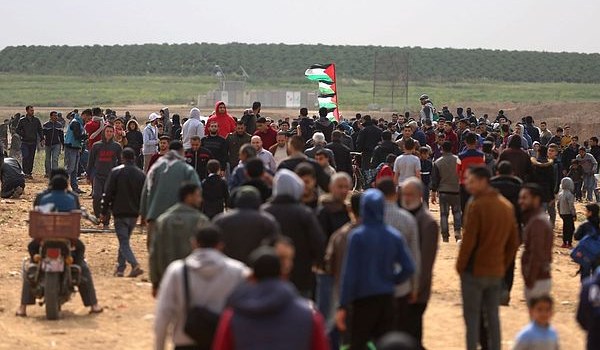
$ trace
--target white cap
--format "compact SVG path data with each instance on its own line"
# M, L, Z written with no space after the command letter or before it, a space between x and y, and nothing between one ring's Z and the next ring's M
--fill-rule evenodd
M154 120L162 118L158 115L158 114L153 112L154 113L151 113L148 117L148 121L151 122L156 121Z

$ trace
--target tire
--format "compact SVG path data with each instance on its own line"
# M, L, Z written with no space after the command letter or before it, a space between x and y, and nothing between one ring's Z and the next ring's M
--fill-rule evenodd
M45 276L44 301L45 301L46 318L49 320L56 320L59 318L60 308L59 294L60 294L60 273L46 273Z

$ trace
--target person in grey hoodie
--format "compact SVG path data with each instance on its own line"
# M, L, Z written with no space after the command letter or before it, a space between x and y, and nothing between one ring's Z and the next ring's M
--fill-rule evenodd
M205 135L204 128L205 130L204 124L201 122L200 117L201 116L199 108L191 108L189 115L189 119L183 124L182 129L182 140L185 151L191 149L191 140L192 136L198 136L202 139Z
M169 327L174 325L172 342L176 348L181 347L195 348L196 344L184 331L187 314L187 310L193 306L202 306L217 314L221 314L225 307L228 297L238 286L242 285L250 274L249 270L243 263L227 257L221 251L224 246L221 239L222 231L214 225L207 225L197 231L192 243L195 249L186 259L177 260L170 264L165 273L158 294L154 325L155 343L155 350L161 350L165 348L165 343ZM187 301L183 275L187 271L187 292L188 298Z
M114 141L114 128L110 125L106 125L103 131L102 140L95 143L91 148L86 173L94 175L87 180L93 183L92 190L94 216L100 217L101 213L101 204L106 182L113 168L120 164L122 150L121 145ZM108 213L103 219L104 229L108 229L110 218L110 214Z
M575 229L574 225L574 221L576 218L575 199L574 192L574 183L572 179L568 177L566 177L561 180L561 190L559 193L557 202L559 214L563 222L563 243L562 248L572 248L572 237Z

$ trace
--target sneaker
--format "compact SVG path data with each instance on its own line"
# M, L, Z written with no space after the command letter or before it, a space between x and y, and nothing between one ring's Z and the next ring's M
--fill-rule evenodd
M24 190L23 189L21 186L18 186L14 191L11 197L11 198L16 199L20 198L23 193Z
M119 278L124 277L124 273L123 271L119 271L117 267L113 275L114 277L118 277Z
M573 247L572 243L568 243L568 248L570 249L574 248Z
M143 274L145 272L138 266L134 268L132 268L132 269L128 276L130 278L134 278Z
M449 237L447 236L443 236L443 241L444 243L448 243L449 241Z
M563 243L561 246L561 248L569 248L569 245L567 243Z

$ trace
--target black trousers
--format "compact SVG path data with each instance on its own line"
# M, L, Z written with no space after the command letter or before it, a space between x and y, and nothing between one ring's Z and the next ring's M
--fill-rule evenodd
M377 340L393 328L394 316L394 300L393 295L378 295L357 300L352 303L352 308L350 330L350 350L363 350L367 348L367 343L371 340Z
M26 175L32 175L32 174L37 147L37 143L30 144L28 143L21 143L21 151L23 159L22 165L23 171Z
M575 217L572 215L565 215L561 214L560 216L563 222L563 242L571 244L574 231L575 231L574 221Z
M414 304L409 304L407 310L408 311L407 318L408 322L407 333L413 337L418 343L420 349L424 349L422 344L423 332L423 316L425 312L427 307L427 303L416 303Z

